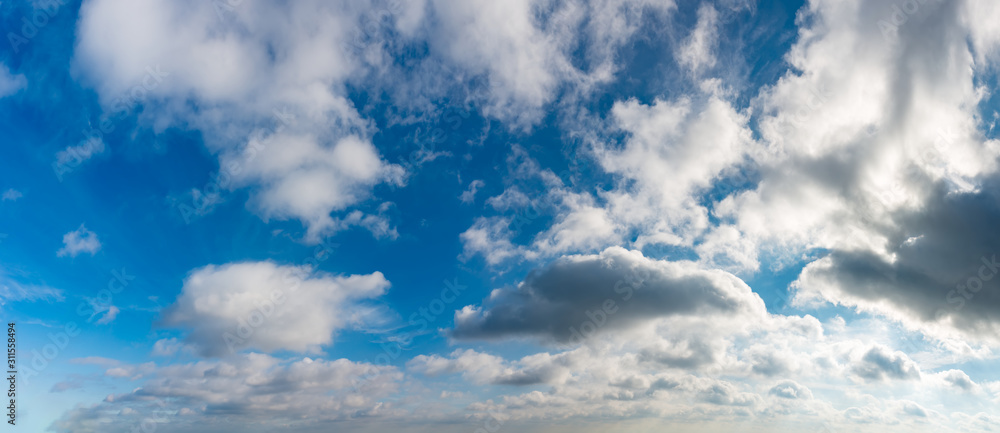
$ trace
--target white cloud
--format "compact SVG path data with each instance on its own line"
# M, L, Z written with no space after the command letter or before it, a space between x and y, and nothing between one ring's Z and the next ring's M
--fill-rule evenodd
M477 179L469 183L467 190L462 193L459 198L463 203L469 204L475 202L475 196L479 189L485 185L483 181Z
M698 20L695 27L680 48L676 55L680 64L686 67L693 73L697 73L704 69L714 67L716 60L713 51L716 47L718 36L718 11L709 3L703 3L698 11Z
M637 248L653 245L691 246L710 228L708 211L698 198L742 162L753 143L746 114L737 111L719 95L710 92L673 101L657 100L648 105L632 100L616 102L612 108L608 128L628 134L621 142L596 140L592 145L593 156L605 172L615 177L615 188L595 194L588 191L577 191L549 169L544 169L520 147L514 147L508 159L508 169L512 181L537 184L541 197L534 199L527 197L516 184L486 201L496 209L506 212L507 216L478 220L462 237L467 255L481 253L490 257L489 264L497 264L510 257L545 258L568 253L596 252L610 245L631 245ZM551 215L553 220L549 227L536 235L531 245L513 245L511 239L517 232L509 226L521 227L542 215ZM707 234L721 244L704 249L708 257L740 240L733 232L721 235ZM756 253L746 246L740 246L744 256L738 258L739 263L756 262Z
M62 175L75 169L93 157L104 153L106 149L106 145L102 139L98 137L91 137L77 145L68 147L56 153L53 168L57 176L61 179Z
M478 385L494 384L517 385L530 385L544 383L562 383L570 374L576 363L578 353L566 352L553 356L547 353L542 353L526 357L515 363L510 363L500 357L469 349L453 351L447 359L436 355L418 355L406 364L408 369L429 376L437 376L448 373L461 373L465 380Z
M406 173L402 167L386 162L370 141L376 130L347 99L347 84L367 83L377 87L385 84L364 81L372 76L399 82L397 104L427 108L419 102L455 86L468 93L485 115L509 121L512 127L528 128L537 121L562 85L582 94L614 77L615 53L643 24L648 13L663 14L673 9L673 2L634 0L571 1L560 4L537 0L515 0L506 2L435 0L424 3L301 1L285 6L249 2L223 11L221 20L211 2L155 0L89 0L81 6L74 66L86 82L95 86L105 107L114 105L116 99L138 91L149 103L140 116L157 131L177 124L203 132L207 146L220 157L221 177L231 180L224 188L251 188L251 208L265 219L299 219L308 230L307 239L313 242L335 230L337 220L330 216L366 201L378 185L403 185ZM385 15L402 37L401 43L425 44L430 50L418 76L393 70L387 29L381 29ZM581 69L568 60L583 37L578 30L586 31L589 67ZM156 86L141 88L150 68L165 71ZM285 111L291 120L272 127L274 110ZM441 84L427 77L455 77Z
M617 71L616 52L642 25L647 14L664 14L675 9L674 1L616 0L551 2L543 0L514 0L498 3L485 0L431 0L436 19L431 23L434 27L429 39L436 52L471 76L485 75L489 81L489 91L479 98L485 102L484 112L489 116L504 120L513 126L528 127L539 120L559 89L588 94L597 84L609 82ZM586 40L588 67L576 67L572 60L572 52L581 40Z
M29 284L23 284L0 268L0 306L5 305L11 302L32 302L44 300L47 301L64 301L64 296L61 290L43 285Z
M79 228L73 231L66 233L63 237L64 246L56 252L58 257L75 257L81 253L88 253L92 255L96 254L101 248L101 244L96 233L89 230L82 224Z
M12 95L16 93L27 86L27 80L24 75L18 74L12 74L10 70L6 64L0 62L0 98Z
M184 353L195 354L195 348L182 342L176 338L167 338L158 340L154 344L153 350L151 352L151 356L167 357L176 355L180 353Z
M467 260L476 255L482 255L488 264L494 265L518 256L521 250L510 241L512 234L509 228L509 220L502 218L487 218L479 217L472 226L460 235L463 245L462 259Z
M498 412L509 422L586 417L591 420L676 422L724 432L749 421L762 430L900 431L996 429L1000 421L989 413L1000 399L1000 384L974 379L952 364L994 357L990 349L1000 325L995 291L968 287L1000 241L995 225L1000 143L984 138L979 108L989 90L981 79L997 56L996 7L989 2L921 2L891 41L884 39L877 21L900 8L893 2L813 0L798 14L799 35L785 58L792 68L741 110L722 81L707 81L689 94L615 101L605 121L581 132L598 168L613 179L609 188L580 187L540 165L515 145L508 160L509 186L485 202L500 214L479 217L461 236L464 260L480 254L490 266L520 260L547 260L515 286L495 290L482 302L456 311L453 345L476 339L532 339L544 345L540 352L508 360L478 346L415 356L406 368L425 377L412 388L432 388L439 377L454 375L473 385L506 385L460 412L477 420ZM380 32L356 52L336 50L373 11L348 3L295 2L283 8L245 4L220 22L205 4L92 0L81 11L80 63L106 99L128 89L150 64L167 64L172 76L151 93L164 104L148 115L156 128L187 122L207 132L209 147L231 171L232 186L251 188L251 208L264 218L301 220L312 238L354 224L393 238L388 219L351 209L367 201L378 187L404 184L403 169L386 162L372 144L373 126L348 101L344 87L387 72L391 56ZM531 127L565 90L568 101L615 77L615 51L631 38L653 1L516 1L500 3L431 0L406 4L390 17L400 35L430 51L425 68L451 71L446 80L483 85L466 97L513 129ZM279 360L263 355L241 353L219 360L156 369L116 365L107 375L151 379L139 390L66 415L59 427L101 430L110 414L141 415L151 399L169 399L172 412L203 420L224 412L262 421L390 416L408 420L430 413L412 394L378 402L395 391L396 371L368 392L349 392L349 380L370 368L350 361ZM226 333L235 349L318 351L355 320L349 316L389 287L382 274L341 277L265 262L210 266L192 271L176 303L163 315L166 325L188 329L187 338L157 340L152 351L165 357L190 349L209 356L227 353ZM754 272L766 261L777 267L812 259L793 285L795 308L835 304L872 314L830 320L769 314L762 301L734 272ZM673 54L695 77L717 65L719 11L705 2L694 29ZM636 249L664 244L694 251L697 261L660 261L616 245ZM920 345L901 345L896 324L933 336ZM281 106L289 106L294 119L274 129L258 126ZM586 67L568 60L582 37L599 42L583 48ZM532 238L521 234L543 215L552 221ZM269 304L270 295L285 292L290 283L296 293ZM473 202L478 188L474 180L461 198ZM205 108L196 115L182 107L190 99ZM556 344L581 342L562 352Z
M24 195L19 191L12 188L6 191L2 194L2 198L0 201L16 201Z
M114 321L120 311L118 307L110 305L107 310L102 317L95 322L97 324L106 324L110 323Z
M280 350L319 353L321 346L332 345L335 332L350 326L363 326L372 310L363 306L362 301L382 295L391 284L378 272L366 275L336 276L314 271L307 267L281 266L271 262L242 262L218 266L212 265L196 269L185 279L181 295L163 314L163 325L190 330L184 341L203 355L218 356L246 349L255 349L270 352Z
M367 68L365 61L344 50L360 17L371 5L320 1L298 2L285 6L249 2L218 16L212 2L92 0L81 6L75 65L98 90L105 106L141 85L151 67L162 68L165 75L157 86L146 90L146 100L157 102L142 113L156 130L179 124L203 131L207 147L219 156L222 188L251 187L251 208L265 219L299 219L308 230L307 239L313 242L335 230L336 224L331 215L366 200L376 184L402 185L403 168L385 162L369 140L373 132L370 123L361 117L346 97L345 82ZM192 100L200 107L197 111L189 109Z
M712 228L695 248L703 261L753 272L764 259L777 268L802 260L807 251L831 251L808 265L794 285L797 305L814 307L829 302L888 317L938 338L996 343L996 296L963 288L978 273L985 259L989 262L1000 234L990 223L997 211L983 204L995 200L1000 142L985 137L978 107L985 96L976 56L995 57L994 37L972 13L992 14L984 3L924 2L906 15L896 37L884 38L876 22L901 10L895 3L814 1L804 10L798 40L785 58L794 67L773 85L762 89L752 105L758 116L760 139L743 145L753 177L748 190L731 192L712 206L713 216L724 223ZM844 68L839 59L852 58L852 68Z

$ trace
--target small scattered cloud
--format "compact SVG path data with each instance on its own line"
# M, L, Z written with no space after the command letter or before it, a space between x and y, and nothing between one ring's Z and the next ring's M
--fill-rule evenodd
M4 192L0 198L0 201L15 201L24 196L20 191L11 188Z
M473 180L469 185L467 189L459 197L462 203L470 204L474 202L475 196L479 189L485 185L482 180Z
M63 381L55 384L53 386L50 390L50 392L55 393L64 392L70 390L83 388L83 384L79 382L73 381Z
M101 244L96 233L89 230L82 224L78 229L65 234L63 238L64 247L57 252L57 257L66 257L64 256L74 257L81 253L88 253L93 255L100 250Z
M96 356L89 356L91 357L75 358L68 361L72 364L85 365L96 365L104 367L107 367L119 365L121 362L114 359Z
M813 395L809 389L791 380L784 380L770 389L768 393L775 396L786 399L812 399Z
M120 311L121 310L117 307L112 304L101 318L97 320L96 324L107 324L112 322L117 316Z
M106 146L102 138L92 137L74 146L69 146L55 154L56 161L52 165L58 178L61 180L63 175L75 169L96 155L101 154L106 150Z
M12 95L16 93L27 86L27 80L24 75L18 74L12 74L10 70L6 64L0 63L0 98Z

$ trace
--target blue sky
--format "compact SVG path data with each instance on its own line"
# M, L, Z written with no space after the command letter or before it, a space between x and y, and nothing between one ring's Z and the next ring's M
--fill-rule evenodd
M0 44L0 311L17 326L20 366L18 430L67 432L182 431L445 431L608 431L993 431L1000 427L995 252L1000 245L995 98L1000 8L987 1L812 1L804 2L604 0L289 2L127 0L35 1L0 3L7 43Z

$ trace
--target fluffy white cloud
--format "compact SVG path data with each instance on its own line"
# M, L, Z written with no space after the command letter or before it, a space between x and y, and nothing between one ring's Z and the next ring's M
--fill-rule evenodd
M630 245L641 248L652 245L693 246L710 227L708 210L699 198L744 161L753 141L747 125L748 116L738 111L715 90L671 101L657 99L649 105L633 100L619 101L611 108L609 129L627 134L622 142L595 140L591 147L592 156L603 170L615 178L615 188L594 194L589 191L578 191L550 170L541 168L522 148L514 147L508 160L511 177L523 183L537 183L541 192L538 198L527 197L516 185L487 200L495 209L506 212L506 216L480 220L462 236L467 255L479 253L487 257L491 265L512 257L550 257L566 253L596 252L610 245ZM512 245L510 240L524 224L549 213L555 219L547 229L536 235L531 245ZM752 251L737 260L741 263L757 259ZM709 248L703 253L709 257L717 254ZM707 234L712 237L725 239L725 235Z
M163 313L163 325L189 329L185 341L203 355L218 356L249 348L266 351L286 350L319 353L321 346L332 345L335 332L349 326L364 326L375 312L371 307L366 307L363 301L382 295L391 286L380 272L364 275L336 276L314 271L307 266L283 266L270 262L243 262L217 266L211 265L194 270L185 280L180 297Z
M114 106L116 98L126 97L157 102L144 114L157 130L179 123L203 131L207 146L220 157L220 185L225 188L253 187L251 206L265 219L299 219L308 229L307 238L314 241L338 228L330 213L342 211L367 199L373 187L382 184L400 185L403 181L403 168L385 162L370 142L371 128L346 98L345 82L364 68L366 63L345 49L362 14L376 5L362 5L349 2L298 2L288 5L252 3L216 10L212 3L199 2L92 0L82 4L76 51L76 67L99 91L105 105ZM151 86L150 70L156 71L156 86Z
M81 253L88 253L92 255L96 254L101 249L101 244L96 233L89 230L82 224L79 228L73 231L66 233L63 237L64 246L57 251L57 256L62 257L67 256L74 257Z
M609 82L617 71L616 52L645 23L644 14L663 15L674 8L674 1L614 0L553 2L546 0L515 0L498 3L485 0L431 0L434 19L428 22L435 27L427 38L443 57L471 76L486 75L490 90L480 97L485 103L484 111L487 115L505 120L516 126L529 127L544 115L542 111L560 89L586 94L597 84ZM586 50L585 67L577 67L572 56L578 45Z
M447 88L462 87L485 114L525 128L535 123L563 85L583 94L614 76L616 51L643 25L647 13L662 14L673 9L673 2L618 0L555 2L532 0L496 2L437 0L426 2L393 2L307 1L286 5L251 3L219 8L205 2L150 0L88 0L81 6L75 62L81 77L98 89L103 104L110 108L125 100L149 102L141 116L158 131L173 125L200 129L209 148L219 156L222 187L252 189L251 207L265 219L297 219L308 228L307 239L314 241L342 227L332 215L364 202L378 185L403 185L406 173L402 167L386 162L370 140L376 131L347 98L348 85L366 83L378 88L388 81L400 82L392 91L401 106L427 106L423 102ZM401 38L397 43L423 45L430 49L418 76L393 70L388 33ZM570 59L583 39L579 29L585 30L588 68L575 67ZM424 82L425 77L455 76L457 83ZM272 112L282 113L275 123Z

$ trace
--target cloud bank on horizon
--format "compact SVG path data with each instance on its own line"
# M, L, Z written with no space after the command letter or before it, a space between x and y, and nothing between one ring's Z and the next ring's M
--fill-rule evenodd
M0 121L6 134L0 153L0 311L19 327L21 427L63 433L321 431L571 431L983 432L1000 430L1000 160L998 80L1000 4L985 0L818 0L774 2L747 0L393 0L351 1L37 0L0 5L9 43L0 50Z

